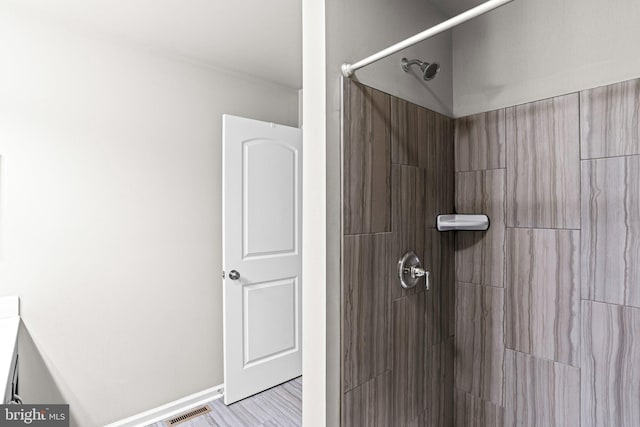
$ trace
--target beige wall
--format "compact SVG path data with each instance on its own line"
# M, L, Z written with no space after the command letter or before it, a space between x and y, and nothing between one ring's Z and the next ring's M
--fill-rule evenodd
M640 76L640 57L636 52L636 41L640 39L640 26L637 21L640 14L640 2L633 0L604 1L598 0L518 0L453 30L453 96L454 112L457 117L546 98L634 78Z
M11 9L5 2L0 7L0 181L1 225L0 295L20 294L24 327L21 342L21 393L26 401L65 401L71 404L74 425L95 426L111 422L222 383L221 220L221 114L227 113L296 126L298 103L297 91L254 79L191 64L72 29Z

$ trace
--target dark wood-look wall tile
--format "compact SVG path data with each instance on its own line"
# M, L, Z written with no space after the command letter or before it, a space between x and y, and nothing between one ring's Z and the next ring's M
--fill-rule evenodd
M580 295L579 248L580 232L572 230L555 230L509 229L507 236L507 275L506 286L507 290L506 309L506 347L511 349L574 366L579 366Z
M427 346L424 362L424 367L426 374L425 391L422 397L425 409L417 416L410 420L405 424L401 424L394 419L393 426L414 427L449 427L453 425L453 339L450 338L446 341L433 346Z
M509 108L506 112L507 128L507 225L511 227L566 228L576 229L580 227L580 208L579 129L578 94L572 94Z
M417 416L410 420L405 424L401 424L394 419L393 426L414 427L452 427L454 418L453 409L453 374L454 370L453 361L453 337L434 346L427 346L424 361L424 369L426 373L425 391L422 397L425 409Z
M447 117L426 109L426 141L420 144L421 155L420 166L425 169L425 178L426 204L424 212L429 226L435 227L437 214L453 212L454 206L455 179L454 164L453 120Z
M453 394L454 384L454 341L452 336L435 345L430 347L427 351L430 356L425 359L429 362L425 368L428 374L428 379L427 383L430 388L428 389L425 415L427 420L425 427L449 427L453 425L454 413L454 398Z
M456 233L456 244L455 263L456 281L503 287L504 283L505 253L504 245L505 239L505 171L499 169L485 171L456 173L456 213L483 213L488 215L490 219L490 229L485 232L466 232Z
M456 288L455 371L455 386L460 389L482 399L501 405L503 393L503 368L504 346L503 321L504 303L504 289L500 288L461 283L457 283Z
M390 368L391 331L390 306L390 280L392 264L388 263L389 257L388 253L391 246L391 232L381 234L349 236L344 236L343 294L344 302L343 311L343 390L348 391L379 375Z
M637 79L580 92L581 155L583 159L640 154L640 80Z
M455 172L505 168L505 132L506 128L505 119L505 109L493 111L455 119Z
M396 97L390 96L391 120L391 145L392 163L417 167L419 164L419 145L425 130L418 127L419 119L419 115L422 111L421 107Z
M436 122L437 113L418 106L416 110L415 120L409 122L412 128L416 130L416 136L418 140L418 166L425 168L431 166L434 162L434 157L439 153L436 153L436 141L437 133L440 131L438 127L441 124Z
M583 353L581 375L582 401L582 427L612 426L621 427L635 427L640 425L640 309L587 301L583 301Z
M343 296L342 341L343 425L452 426L453 349L454 315L454 235L434 231L436 214L454 211L454 165L453 122L449 118L359 84L345 82L343 211ZM423 282L413 290L403 291L396 277L397 260L407 250L415 251L432 274L433 290L425 293ZM376 405L386 405L379 392L386 387L392 419L376 411ZM388 314L384 312L381 301L387 297ZM383 349L380 345L386 340L392 342ZM389 375L389 387L385 385L384 375Z
M582 170L582 298L587 299L640 307L640 156L623 157L583 161Z
M455 266L454 233L442 233L430 228L426 232L423 265L430 273L431 290L427 294L427 308L425 312L425 326L427 334L426 340L430 344L435 344L444 341L449 337L454 335L455 329ZM424 288L424 282L419 284Z
M425 204L424 181L424 171L416 167L396 165L392 165L392 220L393 242L393 257L391 261L396 263L406 251L414 251L420 259L424 261L424 244L426 225L426 218L424 214ZM397 278L393 283L391 293L392 300L421 291L425 288L420 286L410 289L402 289Z
M390 95L345 79L344 133L343 150L344 179L343 186L344 195L343 199L344 233L349 234L384 232L390 231L390 182L391 178L390 117Z
M351 390L345 394L344 419L344 425L351 427L387 427L393 424L391 416L391 394L389 391L391 387L391 371L386 371L378 376Z
M393 419L395 425L402 426L417 418L425 409L426 393L428 389L427 380L427 373L425 369L425 353L426 345L425 341L424 318L426 303L425 293L421 292L396 300L392 302L393 333L392 368L392 380L393 384L392 393Z
M424 412L423 412L418 416L412 420L408 422L402 427L431 427L429 415L426 411ZM392 425L396 425L398 424L394 424Z
M570 366L541 359L510 350L506 350L505 357L505 426L547 427L551 426L558 427L580 426L580 370Z
M504 408L491 402L485 401L478 398L461 390L456 389L454 393L455 399L455 419L454 423L455 427L509 427L504 425Z

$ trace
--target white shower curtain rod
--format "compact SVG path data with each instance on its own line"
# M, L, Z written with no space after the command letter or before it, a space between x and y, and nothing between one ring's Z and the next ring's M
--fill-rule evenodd
M445 21L407 39L397 43L379 52L352 64L343 63L341 67L342 73L345 77L351 77L355 71L393 54L397 52L452 28L465 22L499 7L514 0L490 0L482 4Z

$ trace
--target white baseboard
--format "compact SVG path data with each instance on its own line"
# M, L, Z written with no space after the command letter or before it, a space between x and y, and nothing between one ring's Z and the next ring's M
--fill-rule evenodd
M199 406L209 401L223 397L223 385L219 385L177 400L147 411L107 425L106 427L143 427L185 412L192 408Z

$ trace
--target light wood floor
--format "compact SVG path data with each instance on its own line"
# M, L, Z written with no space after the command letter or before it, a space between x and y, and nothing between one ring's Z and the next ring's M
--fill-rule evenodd
M176 425L180 427L297 427L302 426L302 376L228 406L223 403L223 399L217 399L207 403L213 409L208 413ZM147 427L166 427L165 421L152 424Z

